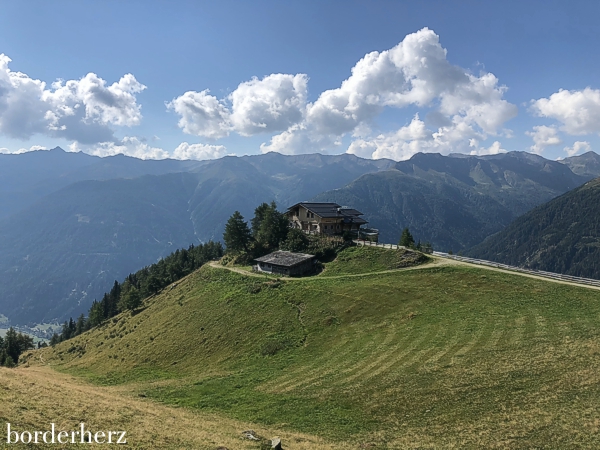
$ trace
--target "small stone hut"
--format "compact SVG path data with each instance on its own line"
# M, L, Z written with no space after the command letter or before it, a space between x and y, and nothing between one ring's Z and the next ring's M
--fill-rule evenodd
M272 253L256 259L256 263L255 270L261 272L265 272L290 276L299 276L311 273L315 270L316 258L314 255L284 251L276 251Z

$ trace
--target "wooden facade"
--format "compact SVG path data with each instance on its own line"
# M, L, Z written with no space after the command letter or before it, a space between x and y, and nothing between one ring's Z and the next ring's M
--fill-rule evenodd
M291 227L300 229L308 233L331 235L341 234L347 231L358 234L361 226L369 223L361 217L364 214L355 209L342 207L335 203L300 202L288 208L287 213Z

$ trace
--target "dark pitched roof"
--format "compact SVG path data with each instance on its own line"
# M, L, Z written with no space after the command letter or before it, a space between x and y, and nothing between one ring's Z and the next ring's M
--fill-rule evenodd
M313 255L298 253L294 253L286 251L276 251L272 253L256 259L255 261L274 265L287 267L291 267L306 261L315 257Z
M343 222L344 223L350 223L362 225L367 223L369 222L360 217L354 216L350 217L344 217Z
M336 203L330 202L332 203L300 202L288 208L288 211L298 206L302 206L322 218L349 218L354 219L353 223L368 223L363 219L357 217L364 214L356 209L348 208L343 208Z

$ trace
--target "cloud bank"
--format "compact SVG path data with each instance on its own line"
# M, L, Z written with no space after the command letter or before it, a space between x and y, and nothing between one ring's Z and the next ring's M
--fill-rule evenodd
M176 116L179 129L185 134L198 137L210 143L181 143L170 152L148 144L145 139L131 136L115 137L117 127L132 127L140 124L142 117L137 95L147 88L130 73L110 84L92 72L77 80L58 80L50 85L9 68L10 58L0 54L0 133L12 138L27 139L37 134L73 141L71 147L95 154L108 155L122 153L144 158L166 158L215 159L227 154L226 148L213 142L235 134L245 137L264 136L260 149L263 153L274 151L286 154L345 152L367 158L406 159L418 152L462 153L480 155L505 152L501 139L512 137L512 131L505 126L518 112L517 106L504 99L507 90L494 74L485 72L475 74L450 62L437 34L426 27L408 35L392 49L367 53L351 69L350 76L341 82L339 87L321 92L313 102L308 100L308 76L302 73L294 74L276 73L242 82L229 94L219 98L208 90L188 91L165 103L168 112ZM534 116L555 122L536 126L524 133L534 141L529 150L540 155L550 148L563 144L565 136L600 135L600 91L589 87L582 90L559 90L548 97L530 101L529 112ZM568 141L563 151L572 156L592 147L588 140ZM395 110L413 117L390 128L389 124L398 114ZM380 132L378 120L383 118L388 131Z
M531 101L530 111L536 116L555 120L558 124L558 130L570 136L600 135L600 90L588 87L582 90L566 90L562 89L546 98L542 98ZM535 152L541 154L547 145L561 145L562 141L558 134L556 126L552 125L551 127L545 126L534 127L533 131L525 133L533 137L534 144L530 149ZM573 146L563 148L569 157L592 149L588 141L575 141Z
M307 102L308 77L303 74L274 74L242 83L228 96L222 99L209 95L208 91L189 91L169 102L167 107L180 116L179 125L184 132L208 138L220 138L234 132L244 136L252 136L261 133L278 133L260 147L262 152L274 151L286 154L344 151L366 157L404 159L419 151L486 153L493 150L479 147L479 143L489 137L503 134L503 125L517 114L517 107L503 98L506 89L493 74L485 73L477 76L448 62L446 50L440 45L439 38L432 30L425 28L408 36L392 49L367 54L354 65L349 76L338 88L325 91L312 103ZM409 107L426 108L437 125L431 128L417 116L409 123L388 134L371 135L370 131L376 118L387 108L401 109ZM341 147L345 135L354 137L347 149ZM501 148L498 142L494 148Z
M158 160L167 158L181 160L204 160L220 158L228 154L226 148L221 145L191 144L184 142L179 145L171 153L161 148L151 146L147 143L136 137L126 137L118 142L110 142L100 143L86 149L86 153L101 157L110 156L121 154L134 157L141 159L149 159ZM80 151L76 144L70 147L70 151Z
M57 81L48 89L45 82L34 79L23 73L11 71L9 67L11 60L8 56L0 53L0 133L10 137L27 140L37 133L56 138L63 138L89 144L115 140L112 126L123 126L130 127L139 124L141 120L141 108L136 99L136 95L147 87L138 82L132 74L126 74L119 81L109 85L94 73L89 73L79 80Z
M230 132L235 132L243 136L251 136L263 133L272 133L282 131L302 120L305 115L308 77L303 74L292 75L286 74L272 74L260 80L255 77L250 81L241 83L227 98L219 100L217 97L210 95L208 89L200 92L189 91L167 103L167 108L181 116L178 125L185 133L211 139L216 139L228 136Z

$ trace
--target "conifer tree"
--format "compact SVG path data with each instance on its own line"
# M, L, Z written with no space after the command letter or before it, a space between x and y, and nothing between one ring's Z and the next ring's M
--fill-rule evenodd
M143 299L141 293L137 288L126 281L123 285L123 287L121 295L121 299L119 303L119 309L122 311L129 310L133 310L137 308L141 305Z
M86 322L84 314L82 313L78 318L76 323L75 326L75 336L82 334L85 330L85 322Z
M103 307L102 307L101 303L94 300L90 309L88 317L88 322L90 327L94 327L102 323L105 318L103 311Z
M254 216L251 220L251 229L253 237L256 238L259 232L262 223L268 211L273 208L276 209L274 200L270 205L264 202L255 208Z
M414 238L413 237L408 228L407 227L403 229L398 245L403 246L409 248L413 248L415 244Z
M52 347L59 343L60 343L60 336L56 333L54 333L50 340L50 346L52 346Z
M225 227L225 231L223 235L223 239L225 243L228 252L236 252L247 251L251 236L251 232L243 217L239 211L235 211L233 215L229 219Z
M286 239L289 228L289 222L285 214L278 212L275 202L272 202L271 205L267 205L267 208L261 211L262 216L259 227L255 235L255 239L267 250L270 251L276 249Z

